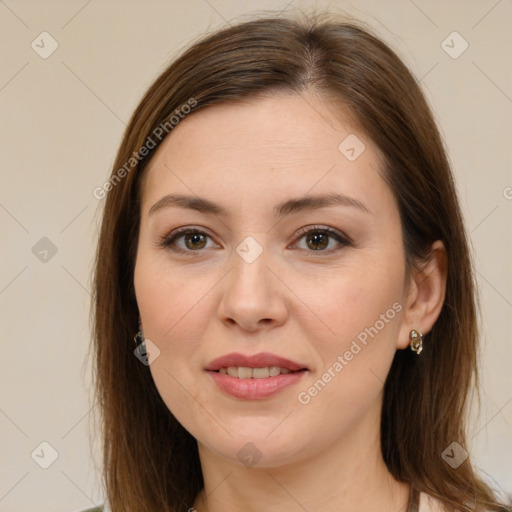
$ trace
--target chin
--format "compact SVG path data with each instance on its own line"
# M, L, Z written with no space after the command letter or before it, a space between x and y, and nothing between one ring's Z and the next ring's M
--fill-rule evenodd
M269 423L264 422L264 428L255 428L246 423L243 430L241 424L238 425L239 430L233 430L233 437L224 434L221 439L204 438L197 441L208 451L214 452L218 456L228 460L232 463L250 468L273 468L295 463L304 458L307 451L306 440L298 440L288 431L284 428L278 435L277 430L273 431L280 421L274 421L272 429L267 428Z

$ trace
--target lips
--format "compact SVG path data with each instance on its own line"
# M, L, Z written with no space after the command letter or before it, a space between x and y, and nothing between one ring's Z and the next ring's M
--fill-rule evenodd
M262 400L270 397L298 383L308 372L308 368L303 364L269 353L262 353L251 356L235 353L231 353L213 360L205 369L216 385L222 392L238 399L251 400Z
M237 367L257 368L272 367L277 367L286 369L292 372L309 369L305 365L270 353L261 353L250 356L238 353L231 353L220 357L212 361L206 366L205 370L210 371L218 371L222 368Z

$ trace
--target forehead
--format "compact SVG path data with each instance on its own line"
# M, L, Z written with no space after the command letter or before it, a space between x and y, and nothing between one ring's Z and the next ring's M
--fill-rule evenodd
M338 192L352 195L391 194L382 178L383 159L375 144L340 110L310 93L264 96L248 101L215 105L193 113L180 122L164 140L148 165L143 182L143 203L157 200L169 191L213 197L227 202L234 197L264 197L268 199L304 195L310 191L316 193Z

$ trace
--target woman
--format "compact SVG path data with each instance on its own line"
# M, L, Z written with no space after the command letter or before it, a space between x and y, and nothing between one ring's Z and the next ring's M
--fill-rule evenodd
M106 197L95 271L95 342L98 402L103 416L104 474L108 500L112 511L322 510L349 511L507 510L473 469L466 450L465 423L468 393L477 380L477 332L473 276L467 241L450 169L436 124L415 79L391 49L362 26L329 18L289 19L269 17L235 25L200 40L173 62L151 86L129 122L110 180L97 193Z

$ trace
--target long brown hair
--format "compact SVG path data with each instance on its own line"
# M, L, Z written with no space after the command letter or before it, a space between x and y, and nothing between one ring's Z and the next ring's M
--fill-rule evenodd
M195 440L177 421L161 399L148 369L133 354L138 311L133 281L140 217L140 181L145 167L157 147L180 119L212 104L237 101L277 90L300 94L309 89L348 111L384 155L385 167L382 172L396 198L400 212L408 266L427 258L433 241L442 240L448 255L446 299L438 320L424 339L425 349L419 358L408 350L397 350L385 384L381 426L381 444L384 461L392 475L462 511L479 510L482 505L497 511L506 511L486 483L475 473L469 458L454 470L441 455L453 441L465 448L468 394L477 383L478 337L474 278L464 225L448 160L435 121L415 78L393 51L361 23L317 15L301 17L265 17L240 23L202 38L185 51L153 83L134 112L123 137L109 181L102 189L106 194L94 276L94 337L96 393L100 413L103 442L104 481L112 512L187 510L204 484Z

